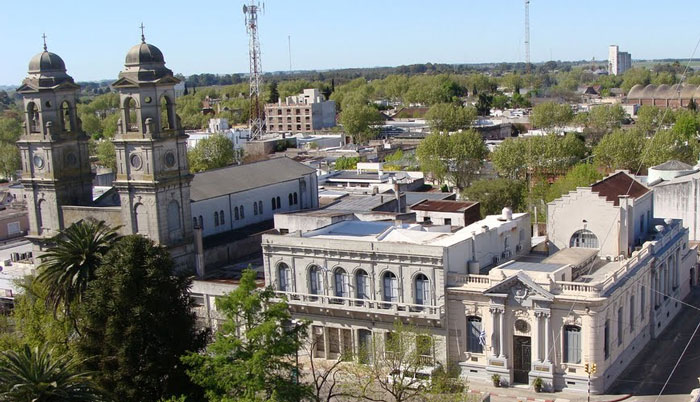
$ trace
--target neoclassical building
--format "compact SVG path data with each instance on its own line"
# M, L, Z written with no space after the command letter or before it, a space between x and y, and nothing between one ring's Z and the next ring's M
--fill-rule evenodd
M356 350L367 342L380 342L391 330L393 321L400 320L431 330L437 346L429 361L458 363L463 377L471 381L491 381L492 374L499 374L502 384L531 384L535 378L542 378L547 389L586 390L588 377L584 370L585 363L596 363L598 370L592 377L592 391L603 393L645 345L662 332L682 308L680 301L689 293L691 273L698 261L697 250L688 245L688 231L680 220L654 218L651 191L625 172L618 172L591 186L580 188L548 204L549 255L530 253L530 222L527 214L510 214L507 209L502 216L492 216L452 232L441 232L431 225L342 221L311 232L282 235L266 235L263 239L266 282L287 298L295 316L312 320L318 356L335 357L344 350Z
M193 223L190 210L190 183L192 179L186 159L186 135L175 112L174 87L179 81L167 67L161 50L143 40L127 52L124 69L113 86L120 96L120 117L115 138L117 165L115 188L118 195L112 202L94 203L92 195L92 173L90 168L86 136L76 113L79 87L67 73L63 59L45 49L30 60L28 75L17 92L23 96L25 115L24 132L18 142L22 161L22 182L29 207L30 226L29 236L40 250L47 240L72 223L88 217L102 220L128 234L142 234L169 248L178 266L193 266Z

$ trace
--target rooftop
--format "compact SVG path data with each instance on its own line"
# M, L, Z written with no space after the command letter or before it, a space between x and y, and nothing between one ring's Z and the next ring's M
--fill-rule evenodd
M412 210L446 212L463 212L472 207L479 204L478 202L446 200L423 200L418 203L410 206Z
M606 198L607 201L613 202L615 206L619 206L619 196L627 195L631 198L635 199L642 196L650 191L650 190L625 172L623 171L619 171L599 181L591 186L591 190Z
M304 175L316 173L314 169L285 157L239 165L235 165L207 171L195 174L191 186L191 201L198 201L244 191L284 182L297 179Z
M693 170L693 166L677 160L670 160L664 163L651 167L652 169L664 171Z

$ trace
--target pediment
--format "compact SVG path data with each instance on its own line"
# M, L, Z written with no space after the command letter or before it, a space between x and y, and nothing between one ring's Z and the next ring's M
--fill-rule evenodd
M524 300L528 299L532 300L553 301L554 295L536 283L522 271L518 271L516 274L506 278L495 285L484 291L484 295L503 297L512 296L518 303L522 304Z
M137 87L138 83L123 77L121 78L120 78L111 85L113 87Z

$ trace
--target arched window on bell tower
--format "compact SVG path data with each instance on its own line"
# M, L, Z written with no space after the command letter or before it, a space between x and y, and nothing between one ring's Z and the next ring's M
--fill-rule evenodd
M168 96L162 95L159 102L160 110L160 124L162 130L169 130L175 128L175 114L174 105Z
M61 103L60 110L61 125L63 130L67 132L74 131L74 127L73 112L70 104L67 100Z
M29 102L27 106L27 125L29 128L30 133L37 133L41 132L40 128L41 128L39 113L37 106L34 102Z
M124 124L126 132L138 132L139 130L137 107L136 101L131 97L127 97L124 101L123 108L124 106Z

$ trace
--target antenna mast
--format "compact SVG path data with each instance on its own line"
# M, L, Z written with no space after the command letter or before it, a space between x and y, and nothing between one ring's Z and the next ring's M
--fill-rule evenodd
M526 73L529 74L530 72L530 36L529 13L529 6L530 0L524 0L525 6L525 53Z
M249 83L250 115L249 120L250 136L250 140L257 140L261 139L265 131L265 124L264 107L261 103L260 96L263 83L262 78L262 74L260 45L258 35L258 11L260 11L260 3L251 1L249 5L243 5L243 11L245 19L246 30L249 36L249 62L250 66ZM264 3L261 11L264 11Z

